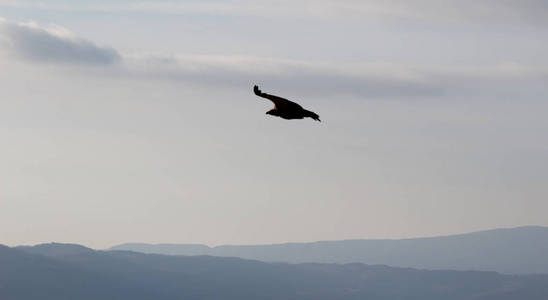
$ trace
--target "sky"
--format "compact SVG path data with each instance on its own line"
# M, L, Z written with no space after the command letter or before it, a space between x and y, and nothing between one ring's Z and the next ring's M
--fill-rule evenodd
M13 246L52 242L77 243L100 249L126 242L226 244L260 244L368 238L401 238L444 235L503 227L530 225L548 226L548 137L548 4L542 0L422 0L410 1L298 0L62 1L0 0L0 243ZM255 83L265 92L290 98L320 115L321 123L309 119L287 121L264 114L273 104L251 93Z

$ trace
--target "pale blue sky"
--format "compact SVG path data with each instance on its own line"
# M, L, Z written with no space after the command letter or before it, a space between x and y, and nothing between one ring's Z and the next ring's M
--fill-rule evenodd
M56 241L81 243L98 249L125 242L205 243L209 245L269 243L364 238L394 238L436 235L524 225L548 225L548 142L546 138L548 99L548 26L544 1L434 1L303 1L135 1L37 1L0 0L0 243L11 245ZM253 95L251 89L256 82L266 92L285 96L318 113L324 122L288 121L264 115L273 105Z

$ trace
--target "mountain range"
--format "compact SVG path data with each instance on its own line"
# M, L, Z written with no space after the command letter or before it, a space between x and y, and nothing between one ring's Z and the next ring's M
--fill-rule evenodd
M508 229L499 229L447 236L390 240L384 239L330 241L307 243L293 243L264 245L226 246L210 247L203 245L181 244L145 244L139 243L123 244L110 248L110 250L127 250L145 253L172 255L205 255L227 257L236 257L271 262L304 263L353 263L378 264L399 267L439 270L464 270L493 271L509 274L548 274L548 227L528 226Z
M257 299L372 299L409 300L460 299L464 300L481 299L505 300L514 299L543 300L548 299L548 275L503 275L495 272L459 271L433 271L360 264L323 264L313 263L301 264L271 263L235 258L204 256L182 256L147 254L128 251L98 251L78 245L53 243L27 247L12 248L0 245L0 299L11 300L42 299L104 299Z

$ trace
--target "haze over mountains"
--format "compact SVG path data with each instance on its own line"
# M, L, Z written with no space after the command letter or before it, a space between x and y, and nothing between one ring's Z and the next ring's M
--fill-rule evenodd
M548 296L548 275L503 275L491 272L432 271L352 264L301 264L267 263L236 258L226 258L206 256L171 256L121 251L97 251L78 245L56 244L44 244L39 246L10 248L0 245L0 299L43 299L205 299L418 299L422 300L455 299L512 299L545 300Z
M210 247L203 245L175 244L124 244L110 248L113 250L129 250L139 252L172 255L204 255L245 258L269 262L309 263L350 263L381 264L396 267L403 267L427 269L495 271L510 274L525 274L548 273L548 227L528 226L508 229L499 229L456 235L437 237L390 240L353 240L306 243L294 243L267 245Z

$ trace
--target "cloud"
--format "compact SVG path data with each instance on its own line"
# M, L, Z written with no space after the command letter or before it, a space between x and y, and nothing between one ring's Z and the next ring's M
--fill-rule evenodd
M151 79L181 81L209 86L247 88L253 84L266 84L287 90L310 95L368 95L374 97L396 97L400 96L413 97L429 95L436 95L442 92L438 87L432 85L423 78L421 74L412 70L401 69L396 66L382 63L373 63L361 65L354 65L280 59L271 59L247 56L187 56L183 55L165 56L143 55L131 55L124 58L124 69L127 75L145 77Z
M388 98L407 99L462 95L466 93L486 94L501 93L510 89L518 90L521 86L527 88L539 86L548 78L548 68L542 65L530 66L514 63L501 63L494 65L483 65L470 66L410 65L382 62L341 63L320 61L304 61L246 56L206 56L135 54L122 54L112 48L98 46L91 42L76 36L67 29L57 26L44 27L34 23L15 23L0 19L0 48L4 48L17 57L31 62L44 61L56 64L74 63L88 65L105 65L110 67L96 71L102 76L122 77L180 82L199 85L207 87L246 89L255 84L297 95L330 96L347 95L362 98ZM86 75L91 71L86 68Z
M190 56L180 55L166 56L144 55L129 55L124 57L123 67L117 70L127 76L140 77L149 80L164 80L196 84L209 87L247 89L254 84L260 85L296 95L319 96L336 96L343 95L361 98L417 99L477 95L509 96L525 89L538 88L543 94L547 94L544 82L548 77L548 66L531 66L514 63L502 63L491 65L458 66L420 65L409 65L383 62L343 63L304 61L243 56Z
M439 94L440 90L426 81L419 73L386 64L368 64L360 66L319 62L313 62L245 56L199 56L177 55L166 56L150 55L135 55L121 54L113 48L97 46L92 42L78 37L65 28L57 26L41 26L35 22L23 23L16 23L0 19L0 31L4 41L0 43L11 54L29 62L40 61L62 64L70 63L94 65L108 65L113 67L103 71L103 75L122 76L155 80L172 80L207 86L239 88L247 88L253 84L266 84L286 90L317 95L334 95L338 94L365 95L376 97L396 97L400 96L413 97Z
M0 19L0 45L10 53L28 60L37 61L63 63L103 64L112 64L118 62L121 57L119 53L112 48L98 46L91 42L77 37L66 29L58 26L52 26L44 27L32 22L28 23L15 23Z

